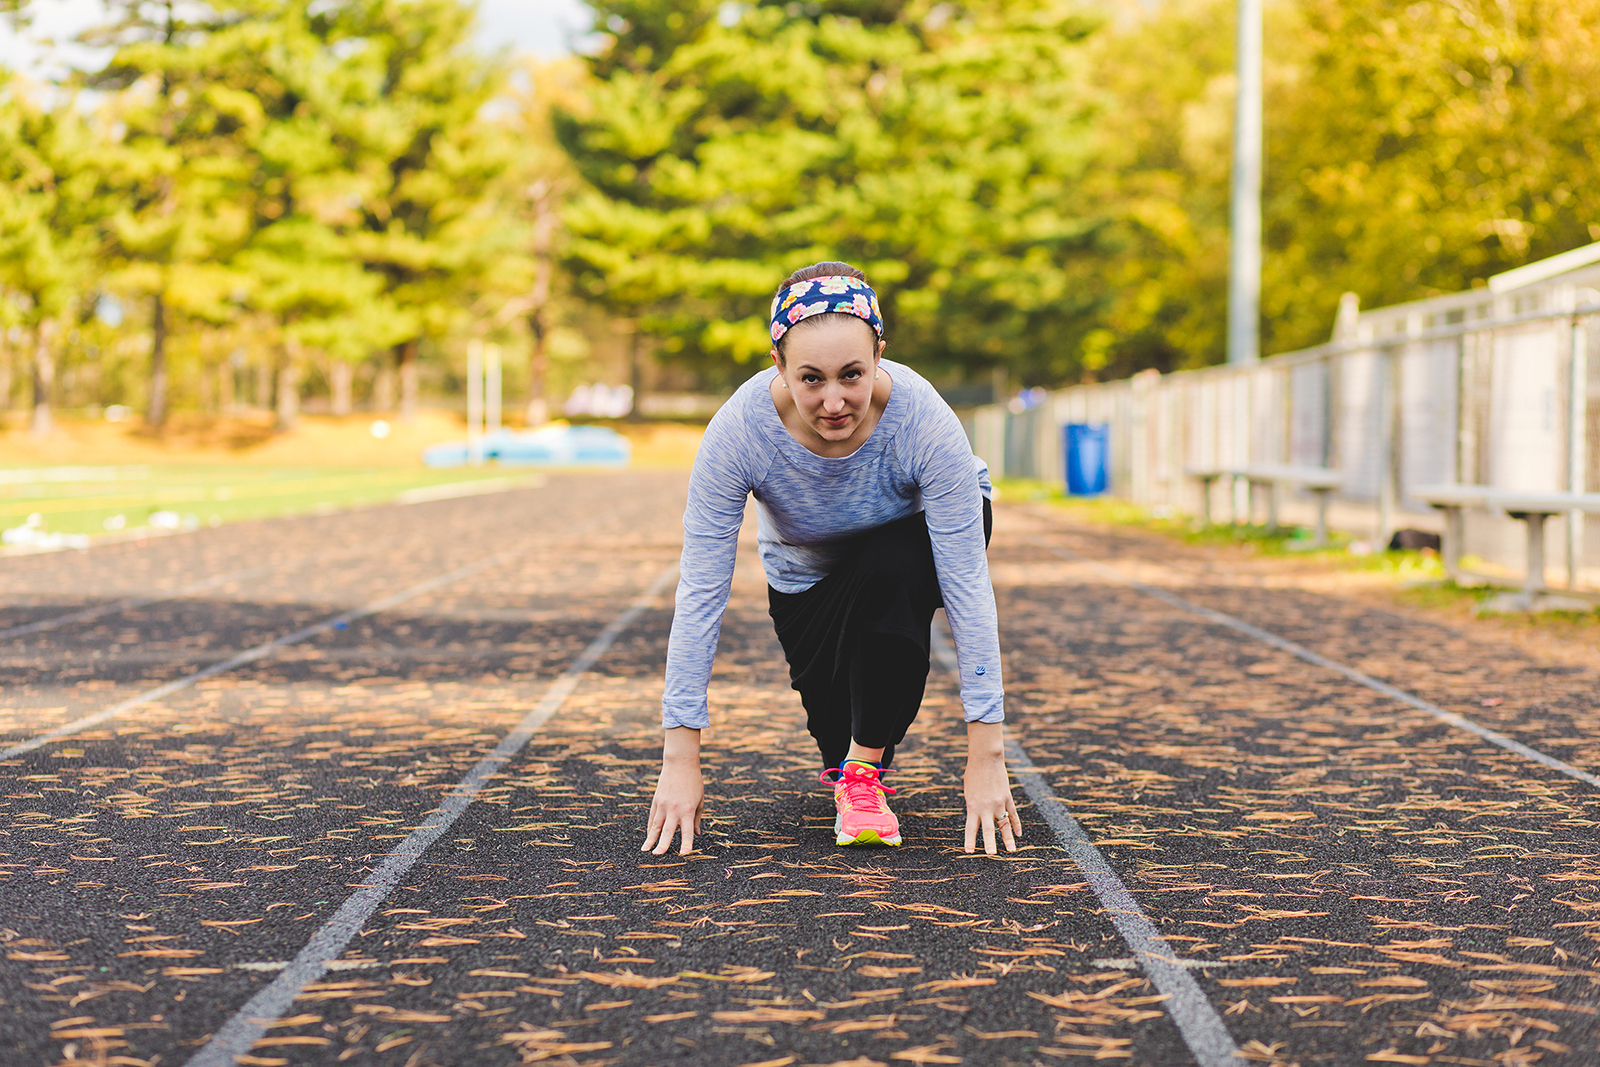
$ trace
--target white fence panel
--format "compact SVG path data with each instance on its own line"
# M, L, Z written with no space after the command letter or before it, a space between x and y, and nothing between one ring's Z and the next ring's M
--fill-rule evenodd
M1160 376L1150 371L1127 381L1068 387L1027 412L996 404L975 410L966 420L975 450L989 462L996 476L1063 480L1063 427L1070 423L1108 423L1110 491L1141 504L1201 512L1199 482L1186 472L1266 463L1335 468L1343 475L1334 510L1335 524L1381 540L1400 524L1438 528L1438 518L1411 494L1418 486L1454 482L1539 491L1565 491L1573 482L1574 455L1583 489L1600 490L1600 244L1586 266L1532 279L1519 274L1514 294L1504 286L1362 313L1342 326L1344 339L1240 368L1215 367ZM1496 513L1480 513L1468 521L1466 551L1512 567L1520 566L1520 526ZM1572 542L1576 564L1600 567L1600 523L1591 522ZM1560 558L1568 539L1563 524L1552 524L1552 558ZM1587 361L1574 366L1573 336L1587 337Z

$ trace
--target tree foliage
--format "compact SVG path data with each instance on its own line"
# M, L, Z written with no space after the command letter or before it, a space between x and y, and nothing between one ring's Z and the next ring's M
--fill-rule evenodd
M100 281L104 224L111 203L103 172L96 164L99 142L85 117L69 103L50 110L10 79L0 80L0 294L11 298L0 303L0 331L19 326L27 336L34 430L42 433L50 430L50 392L55 378L57 336L61 322L91 310Z
M358 370L376 406L414 407L424 366L438 380L469 338L526 345L529 413L539 418L552 351L566 362L622 333L704 388L725 387L765 356L767 297L793 267L828 257L859 262L880 288L893 351L946 383L1003 375L1032 385L1218 362L1224 350L1233 69L1233 0L1131 0L1090 6L1077 0L595 0L599 46L585 57L511 77L512 63L474 48L471 6L461 0L107 0L104 19L83 36L110 57L100 68L54 86L0 75L0 406L28 380L44 422L58 365L97 358L85 338L100 309L120 367L138 366L143 385L124 393L116 373L96 371L100 402L143 400L152 425L175 403L223 405L235 386L273 393L286 424L306 390L328 388L334 410L349 411ZM1277 0L1268 8L1263 340L1269 352L1323 340L1346 290L1375 306L1466 288L1522 263L1600 238L1600 0ZM38 2L0 0L0 18L25 27Z
M1268 6L1262 329L1266 351L1290 350L1327 339L1342 292L1353 291L1370 307L1479 286L1494 273L1600 239L1600 8L1596 0L1297 0ZM1151 12L1134 11L1094 44L1096 79L1107 98L1088 191L1112 219L1105 251L1103 322L1085 353L1091 369L1106 374L1220 362L1225 352L1228 169L1233 99L1232 0L1171 0Z
M596 83L585 108L558 115L558 134L590 188L567 212L570 263L581 288L620 313L639 315L666 353L724 375L766 355L766 300L787 271L812 260L839 257L862 264L879 288L892 343L921 364L944 371L1006 365L1034 374L1060 373L1054 356L1071 349L1085 310L1074 281L1075 258L1091 241L1094 224L1075 204L1074 182L1085 161L1087 113L1076 77L1075 45L1092 27L1073 7L1048 0L1001 0L957 5L897 1L747 6L726 22L708 2L598 3L610 40L591 61Z

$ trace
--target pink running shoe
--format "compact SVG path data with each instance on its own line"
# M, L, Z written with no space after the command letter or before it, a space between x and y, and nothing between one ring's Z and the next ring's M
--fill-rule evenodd
M841 768L831 768L820 773L820 781L834 785L837 814L835 828L837 845L869 844L900 845L902 841L897 819L887 806L884 795L896 792L882 784L880 770L868 763L847 760ZM830 773L838 775L835 779L827 778Z

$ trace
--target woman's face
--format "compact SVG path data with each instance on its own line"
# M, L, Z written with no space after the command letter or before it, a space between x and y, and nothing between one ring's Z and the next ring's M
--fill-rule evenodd
M786 339L784 360L779 363L776 349L771 353L803 422L825 441L836 442L848 441L864 423L872 402L874 380L883 345L869 324L853 317L837 316L791 332Z

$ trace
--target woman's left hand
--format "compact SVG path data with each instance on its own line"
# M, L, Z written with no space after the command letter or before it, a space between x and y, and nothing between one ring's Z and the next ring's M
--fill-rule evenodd
M968 757L964 780L964 790L967 812L965 831L965 852L973 853L980 828L987 855L996 855L996 826L1008 852L1016 852L1016 839L1021 836L1022 825L1013 800L1004 755L1003 724L968 723Z

